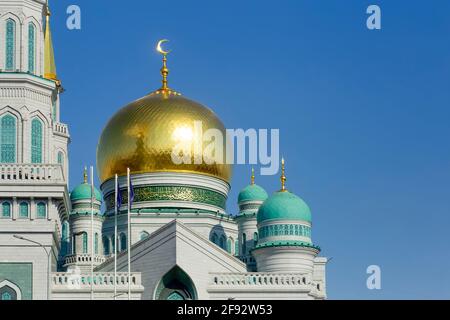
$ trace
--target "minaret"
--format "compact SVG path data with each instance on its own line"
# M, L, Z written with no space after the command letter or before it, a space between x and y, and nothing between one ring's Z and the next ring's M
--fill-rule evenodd
M286 187L285 161L283 159L280 179L281 183L281 189L270 197L264 203L259 209L257 215L257 224L259 237L259 241L252 253L257 261L257 272L303 273L308 274L312 277L314 269L314 261L321 249L312 243L311 234L312 225L310 208L301 198L288 191Z
M246 263L248 271L256 271L256 263L250 251L258 244L258 235L256 215L259 208L268 197L267 192L261 187L255 184L255 171L253 167L249 185L240 192L238 198L239 214L234 218L238 225L238 242L235 248L235 255L239 257L242 261Z
M0 202L8 208L0 220L0 234L11 234L21 238L6 237L2 244L6 252L14 252L17 257L24 257L24 263L33 263L33 299L45 299L50 296L45 275L56 270L57 260L65 246L54 240L59 238L65 244L69 234L67 225L71 204L69 199L68 184L69 163L68 146L70 138L68 126L60 121L60 97L61 87L56 75L53 48L50 30L50 18L48 6L43 0L9 1L0 1L0 36L0 125L0 136L8 138L1 140L0 171L9 173L0 176ZM52 260L50 264L42 247L46 248Z
M85 168L83 174L83 183L75 187L70 196L72 206L72 210L70 214L70 234L72 235L71 242L71 254L65 257L64 267L69 270L77 267L82 271L89 271L92 248L90 244L92 236L91 223L91 212L90 208L92 191L91 186L88 182L87 168ZM102 237L102 227L104 219L101 211L102 197L98 190L94 188L94 251L94 265L98 265L104 261L103 256L104 251Z

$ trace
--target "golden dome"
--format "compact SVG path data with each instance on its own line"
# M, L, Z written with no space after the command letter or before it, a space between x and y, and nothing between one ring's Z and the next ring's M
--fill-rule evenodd
M177 165L172 160L172 152L179 143L174 137L181 134L188 137L189 145L197 143L204 147L212 142L203 143L203 136L193 134L195 121L201 121L203 126L203 132L209 129L219 129L225 138L225 127L212 110L169 90L162 90L153 93L131 103L122 109L112 117L103 131L97 149L97 163L99 175L102 183L116 175L125 175L128 167L134 173L171 172L182 172L203 174L217 177L229 183L231 178L232 170L231 165L223 164L198 164L185 164ZM192 153L193 157L202 155Z

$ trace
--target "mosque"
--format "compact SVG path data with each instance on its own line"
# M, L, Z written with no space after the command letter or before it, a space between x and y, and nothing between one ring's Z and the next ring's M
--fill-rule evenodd
M129 104L113 115L102 132L97 149L97 173L102 184L93 192L86 171L80 184L70 191L68 187L70 134L68 125L60 121L63 110L59 98L64 89L56 71L50 25L50 11L45 0L0 0L0 300L85 300L89 299L118 300L128 299L139 300L247 299L251 300L300 299L326 299L326 258L319 256L320 248L311 241L312 221L310 208L301 198L287 190L284 160L281 171L281 186L277 182L271 195L255 183L255 174L249 175L249 185L243 188L238 197L239 213L225 211L233 168L228 164L174 164L170 156L174 146L171 137L176 130L191 126L193 121L202 121L204 127L226 130L221 121L209 108L185 97L168 86L167 54L163 51L162 87ZM130 167L134 197L129 219L127 204L128 194L127 171ZM123 202L116 217L115 174L120 176L118 188ZM131 262L131 274L128 273L128 255Z

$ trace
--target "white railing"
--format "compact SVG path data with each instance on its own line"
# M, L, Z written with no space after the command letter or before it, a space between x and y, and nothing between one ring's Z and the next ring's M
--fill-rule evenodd
M43 183L41 182L56 183L64 183L65 181L63 171L61 165L47 164L0 164L0 183L6 183L10 182L17 183L29 183L36 182Z
M64 135L69 136L69 130L67 125L62 123L54 123L54 132L57 133Z
M72 255L66 256L64 260L64 265L77 264L90 264L92 259L92 256L87 254L74 254ZM94 263L98 265L106 261L106 258L103 256L94 255L93 260L94 258Z
M289 286L309 286L311 283L309 274L292 274L258 273L211 273L211 285L216 286Z
M94 273L93 279L90 274L64 273L53 273L52 276L51 281L53 289L58 289L56 288L65 289L80 289L87 288L91 286L91 280L92 278L94 287L110 288L113 289L114 287L114 273ZM117 273L116 281L118 287L123 287L128 286L128 273L122 273ZM141 273L131 273L130 280L131 285L135 286L141 286Z

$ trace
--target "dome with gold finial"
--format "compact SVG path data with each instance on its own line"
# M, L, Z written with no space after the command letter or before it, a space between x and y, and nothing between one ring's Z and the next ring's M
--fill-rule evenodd
M240 204L248 202L264 202L268 197L268 195L266 191L260 186L255 183L255 173L253 168L252 167L252 172L251 181L250 185L246 186L245 188L241 190L238 196L238 203Z
M108 122L101 135L97 149L97 163L100 180L104 182L114 177L115 174L124 175L129 167L132 174L160 172L176 172L202 174L218 178L229 183L231 178L232 170L231 165L219 163L204 158L203 151L208 144L203 141L203 136L197 134L195 123L201 121L201 129L205 132L210 129L219 129L225 138L225 127L212 110L199 103L184 97L179 93L169 88L167 78L169 71L167 67L167 56L169 52L161 50L161 43L168 40L161 40L158 44L157 50L163 55L163 66L161 70L162 84L161 88L129 104L117 112ZM178 164L173 161L172 152L181 144L187 145L182 150L191 150L191 164L186 163ZM195 160L199 158L204 160L199 164ZM202 146L197 148L191 146Z
M259 209L257 215L257 219L258 223L274 220L291 220L304 221L310 223L311 221L311 212L309 206L299 197L286 189L285 162L283 158L282 163L282 174L280 179L282 187L281 190L275 193L264 202Z

